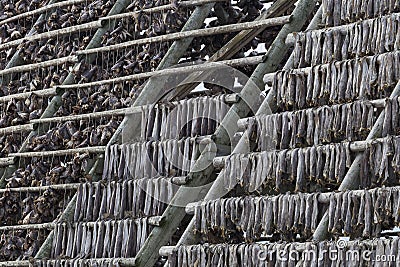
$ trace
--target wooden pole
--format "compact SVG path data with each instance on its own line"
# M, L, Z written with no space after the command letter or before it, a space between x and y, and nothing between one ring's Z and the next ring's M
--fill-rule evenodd
M19 133L24 132L31 131L34 129L32 124L24 124L26 125L9 126L11 127L0 128L0 135L4 135L12 133Z
M152 37L135 40L113 45L107 46L91 49L79 51L76 52L77 55L83 55L96 53L107 52L115 50L124 49L132 46L160 42L174 41L186 38L190 38L229 33L250 29L265 27L277 26L285 24L290 21L290 16L282 16L284 17L273 18L257 21L240 23L228 25L219 26L211 28L193 30L189 31L185 31Z
M0 189L0 194L2 194L6 192L11 192L11 193L15 192L20 193L26 193L41 192L45 191L49 189L54 190L74 190L79 188L80 183L73 183L69 184L58 184L46 186L28 187L20 187L12 188Z
M210 143L196 162L193 169L188 176L188 187L191 189L185 188L180 188L163 214L165 222L161 227L154 228L145 243L136 256L136 266L145 267L152 267L155 263L158 257L158 250L169 241L170 237L174 233L184 217L186 213L182 203L190 203L194 199L200 199L204 197L210 187L204 185L213 181L216 177L212 162L214 155L215 148ZM284 42L288 33L300 30L305 23L309 15L314 10L315 4L314 0L300 0L293 13L293 19L290 23L285 25L280 32L265 57L266 61L258 66L248 82L243 89L241 94L243 99L257 99L253 103L257 103L259 95L254 85L262 85L262 77L266 72L276 70L277 67L287 53L289 49ZM242 100L233 105L224 119L221 125L236 125L239 118L247 115L250 109L245 102ZM230 135L220 126L216 131L214 141L219 145L228 144Z
M48 88L50 89L46 89L40 90L27 92L9 95L1 97L0 98L0 103L5 103L13 100L14 99L24 99L28 98L33 95L36 95L40 97L46 97L55 95L57 90L55 89L57 88Z
M219 174L217 178L214 182L211 188L203 200L214 200L226 195L229 191L225 189L224 182L224 169ZM195 244L198 238L193 232L196 220L192 219L185 231L182 235L177 245L186 244ZM271 90L258 110L256 115L267 114L272 114L272 110L276 110L275 98L274 94ZM232 154L247 153L251 147L250 139L248 131L245 131L239 142L234 149ZM319 9L316 15L315 15L308 28L309 30L316 29L320 23L322 18L322 8ZM284 67L290 66L293 58L293 53ZM307 10L303 10L303 12L307 12ZM309 9L308 12L312 12ZM306 16L305 14L302 16Z
M14 67L6 69L0 71L0 76L8 74L29 71L41 68L49 67L50 66L61 65L67 63L74 63L78 62L78 60L77 56L69 56L61 58L46 61L37 63L19 66Z
M33 41L43 39L48 39L54 37L58 37L71 34L78 32L100 28L102 27L102 22L100 21L93 21L95 22L91 22L79 25L64 28L60 29L33 35L23 38L15 40L2 44L0 44L0 50L4 50L14 46L18 46L19 45L23 42Z
M175 9L177 7L173 4L168 4L166 5L158 6L146 9L142 9L142 10L124 13L111 16L109 16L99 19L102 20L119 19L129 17L134 17L142 13L151 14L158 12ZM183 1L179 2L178 8L184 8L198 6L203 5L208 3L227 2L227 0L191 0L187 1Z
M54 266L59 263L62 264L59 266L66 266L73 263L77 265L74 266L94 266L92 265L101 266L98 264L113 264L113 266L135 266L135 260L132 258L92 258L88 259L60 259L54 260L56 259L48 260L50 259L42 260L24 260L10 261L0 262L0 267L25 267L32 266L32 263L38 264L42 261L48 262L52 264L51 266Z
M93 154L104 153L106 150L106 146L99 146L95 147L89 147L72 149L64 150L48 151L30 152L26 152L10 153L9 156L12 157L18 157L22 158L31 157L49 157L58 156L71 155L79 153L86 153Z
M62 85L57 87L60 89L69 89L84 88L93 86L97 86L105 84L113 84L127 81L138 80L147 78L164 76L178 74L186 73L205 70L212 68L219 68L222 64L234 67L241 66L250 65L254 65L259 64L262 60L262 56L251 57L238 59L229 60L217 62L207 63L195 64L173 68L168 68L151 72L145 72L126 76L104 80L87 83L72 85Z
M364 154L358 154L354 160L343 180L339 188L339 191L353 190L359 187L361 177L360 176L361 165L364 158ZM318 226L313 236L313 240L320 241L325 240L329 236L328 229L328 225L329 221L327 211L323 217ZM370 141L376 138L381 137L382 133L384 119L385 115L385 111L383 110L372 128L366 140L366 141ZM400 96L400 80L390 96L392 98Z

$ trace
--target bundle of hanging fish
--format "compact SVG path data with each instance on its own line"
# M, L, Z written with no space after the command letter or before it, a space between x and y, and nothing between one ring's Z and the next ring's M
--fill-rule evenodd
M199 146L195 138L185 138L187 139L159 141L138 142L131 144L126 144L109 146L106 151L103 175L103 179L108 180L123 180L147 178L162 176L168 177L177 176L183 176L188 174L199 154Z
M400 2L396 1L380 0L357 0L323 0L322 3L323 10L322 19L322 23L328 26L338 26L343 24L350 23L360 20L378 17L383 15L392 13L400 11Z
M373 142L371 145L367 146L363 153L363 157L360 164L360 171L359 180L361 188L388 185L396 185L399 183L400 175L400 136L389 136L381 140Z
M248 192L262 192L264 189L280 191L285 188L289 187L297 191L312 191L314 185L323 188L332 186L336 187L343 179L352 162L353 158L348 143L339 143L320 146L316 146L304 148L298 148L291 150L272 151L266 152L247 154L234 154L229 156L225 159L224 180L224 185L227 190L232 190L237 184Z
M57 224L54 230L54 235L51 252L51 258L85 258L89 257L96 258L108 258L131 257L135 256L146 240L152 229L152 226L149 226L146 218L134 220L129 219L118 221L103 221L91 223L81 223L67 224L65 223Z
M258 147L260 151L310 146L335 142L347 141L364 140L367 136L375 121L374 106L368 101L357 101L352 103L339 105L325 106L314 109L308 109L290 112L285 112L276 114L256 116L257 132L257 139ZM394 112L400 112L397 106ZM389 117L393 114L389 112Z
M252 242L268 235L281 235L282 240L294 240L298 234L305 239L311 236L317 227L322 215L321 204L318 198L319 194L300 194L292 195L287 194L274 197L248 197L220 199L201 203L195 207L195 231L203 235L215 234L220 237L226 242L232 242L232 236L243 235L243 239L248 242Z
M377 188L368 190L339 192L306 194L300 193L291 195L288 193L284 195L256 197L228 198L206 202L202 202L195 207L195 231L204 235L211 233L216 234L228 242L233 234L243 233L243 238L248 242L252 242L266 236L280 234L283 240L294 240L297 234L303 239L309 238L316 230L324 210L328 205L328 231L334 235L356 237L375 237L380 236L383 230L388 230L400 225L400 198L399 187L391 187L387 188Z
M393 88L397 83L400 78L400 71L397 67L400 63L400 52L390 52L378 56L358 58L339 62L335 61L329 64L323 65L317 65L310 68L297 70L286 70L277 72L274 76L272 83L272 89L276 92L277 104L280 110L300 109L330 104L350 102L358 100L384 98L390 96Z
M224 102L225 96L221 95L222 96L212 97L206 96L182 100L176 105L171 104L171 105L160 104L154 108L154 106L144 106L142 109L142 113L141 140L155 140L180 139L188 137L192 137L210 135L214 133L218 124L222 121L229 109L229 106Z
M361 235L364 237L375 237L381 235L382 230L389 230L396 226L400 226L400 195L398 186L393 188L378 188L370 190L366 190L356 193L353 191L334 193L330 194L328 214L329 220L328 231L333 234L357 237Z
M358 240L348 242L346 247L343 247L336 242L328 241L322 241L317 243L309 242L301 243L297 242L289 243L284 242L280 243L228 244L208 244L185 246L183 245L176 247L173 253L168 257L169 267L176 267L209 266L213 267L220 266L240 266L244 267L275 266L313 266L317 267L334 266L395 266L399 259L399 237L373 240ZM370 259L389 259L394 257L395 260L389 260L387 265L381 265L382 262L377 262ZM369 257L361 257L366 252L370 252Z
M379 18L362 21L346 26L346 28L335 28L326 30L302 32L295 35L295 42L293 68L299 68L329 63L335 60L343 60L370 55L381 54L387 52L399 50L400 46L400 18L399 14L392 14Z
M77 198L74 215L74 222L85 221L95 221L99 219L113 219L136 218L161 215L170 201L177 191L177 187L172 184L171 179L161 177L150 179L126 180L121 183L116 182L98 183L86 183L79 186L77 193Z

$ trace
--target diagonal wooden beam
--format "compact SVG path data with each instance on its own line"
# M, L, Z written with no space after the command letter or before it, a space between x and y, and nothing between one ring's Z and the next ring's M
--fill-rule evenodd
M204 186L205 184L210 183L215 179L216 174L212 164L213 156L213 152L215 152L215 145L227 144L231 135L221 126L216 130L215 137L215 144L208 145L204 152L200 155L188 177L188 183L187 187L181 187L176 194L162 216L165 222L159 227L154 228L143 246L136 257L135 266L144 267L152 267L157 262L159 249L168 242L179 226L186 214L185 209L182 204L202 199L208 191L210 185ZM268 72L274 71L290 49L285 43L286 36L291 32L299 31L305 23L310 14L314 11L315 4L314 0L301 0L293 12L293 20L282 28L268 52L264 63L259 64L242 91L242 99L237 103L233 105L224 119L221 125L236 124L239 117L244 117L251 111L244 99L251 103L257 103L258 98L257 85L262 83L263 75Z

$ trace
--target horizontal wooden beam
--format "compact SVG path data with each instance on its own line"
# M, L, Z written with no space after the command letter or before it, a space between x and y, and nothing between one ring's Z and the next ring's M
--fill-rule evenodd
M22 125L19 125L6 127L4 128L0 128L0 135L4 135L12 133L17 133L26 132L34 130L33 124L26 124Z
M5 103L13 100L14 99L25 99L31 97L32 95L36 95L40 97L46 97L56 95L57 91L56 87L54 87L52 88L34 91L24 92L22 93L12 94L0 97L0 103Z
M9 157L18 157L22 158L35 157L50 157L57 156L72 155L78 153L82 153L97 154L104 153L106 150L106 146L97 146L95 147L90 147L80 148L65 150L47 151L33 152L11 153L9 155Z
M227 0L191 0L189 1L182 1L177 4L179 5L170 4L159 6L154 7L131 12L124 13L100 18L100 20L106 20L119 19L129 17L135 17L142 13L151 14L168 10L176 9L176 5L179 8L184 8L198 6L203 5L208 3L225 2L230 2Z
M103 52L107 52L120 49L124 49L132 46L153 43L171 41L187 38L190 38L206 36L229 33L250 29L269 26L277 26L286 24L290 22L291 16L284 16L276 18L271 18L257 21L240 23L236 24L220 26L211 28L186 31L174 33L158 36L140 39L126 42L114 45L84 50L76 52L77 55L84 55Z
M256 56L254 57L250 57L238 59L227 60L216 62L196 64L191 65L187 66L182 66L174 68L169 68L155 71L151 72L147 72L136 74L115 78L87 83L78 84L72 85L61 85L57 88L64 89L69 89L84 88L94 86L98 86L106 84L111 84L129 81L136 80L145 79L153 77L181 74L184 73L189 73L204 70L208 70L214 68L220 68L222 64L233 67L249 65L256 65L262 62L262 56Z
M0 262L0 267L27 267L32 266L32 263L40 264L42 262L49 262L54 264L50 266L53 266L58 263L61 263L61 266L65 266L67 262L68 264L73 262L77 264L76 266L92 266L95 262L98 267L100 263L101 264L114 264L118 266L135 266L135 258L91 258L89 259L64 259L60 260L50 259L52 260L46 259L40 260L38 259L26 260L8 261Z
M18 73L23 72L30 71L51 66L61 65L67 63L77 63L78 61L78 57L76 56L66 56L68 57L57 58L59 59L54 59L42 62L24 65L14 67L6 69L0 71L0 76L5 75L12 73Z
M8 192L15 193L13 192L24 193L28 193L41 192L45 191L49 189L54 190L74 190L79 188L80 183L71 183L69 184L60 184L44 186L26 187L22 187L10 188L0 189L0 194L2 194Z
M15 40L2 44L0 44L0 50L4 50L9 48L12 47L17 46L24 42L33 41L43 39L48 39L50 38L63 36L78 32L89 30L97 29L102 27L102 22L100 21L93 21L95 22L91 22L79 25L64 28L47 32L42 33L33 35L19 39Z

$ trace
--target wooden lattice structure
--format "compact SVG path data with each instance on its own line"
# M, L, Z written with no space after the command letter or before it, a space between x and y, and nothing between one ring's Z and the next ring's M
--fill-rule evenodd
M400 223L399 193L400 153L398 102L399 89L400 5L399 1L300 0L250 1L202 0L172 1L90 0L17 2L0 0L0 105L1 109L0 127L0 266L264 266L331 266L336 265L375 266L383 263L364 259L332 259L326 251L369 253L370 259L386 259L386 266L398 266L398 240L396 228ZM311 252L320 257L283 260L293 253ZM219 75L234 78L213 84ZM266 53L256 53L260 43L266 47ZM238 71L251 77L242 81ZM202 81L206 89L195 90Z

